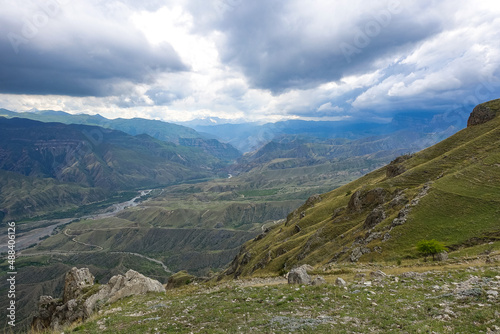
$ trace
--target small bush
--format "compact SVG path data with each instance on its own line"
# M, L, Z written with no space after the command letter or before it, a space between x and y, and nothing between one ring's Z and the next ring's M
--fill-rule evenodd
M427 256L432 255L434 260L436 254L449 250L444 246L444 244L440 242L433 239L431 240L422 240L417 243L417 248L418 252L424 256L426 260Z

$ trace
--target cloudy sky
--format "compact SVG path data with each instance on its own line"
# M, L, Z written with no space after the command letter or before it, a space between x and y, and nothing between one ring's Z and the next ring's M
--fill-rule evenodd
M73 113L98 113L107 117L139 117L177 121L211 117L242 121L274 121L284 119L368 119L381 121L400 111L445 112L468 109L477 103L500 97L500 2L496 0L246 0L26 0L20 1L0 0L0 107L18 111L37 109L62 110Z

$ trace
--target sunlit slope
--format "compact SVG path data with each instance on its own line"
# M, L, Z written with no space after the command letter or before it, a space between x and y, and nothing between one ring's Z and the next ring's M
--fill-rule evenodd
M386 166L329 193L312 197L301 207L290 214L286 222L273 228L255 240L247 242L226 273L235 276L255 274L276 273L302 263L314 265L338 262L396 261L403 258L417 257L416 244L421 239L436 239L443 242L451 251L483 243L488 243L500 239L500 118L498 114L500 104L498 100L481 105L490 109L494 118L482 124L472 125L449 138L412 156L402 156Z

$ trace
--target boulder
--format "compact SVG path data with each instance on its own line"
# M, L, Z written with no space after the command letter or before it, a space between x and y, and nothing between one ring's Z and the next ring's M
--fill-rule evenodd
M125 275L116 275L112 277L106 285L102 286L99 291L88 298L85 302L85 306L89 311L94 309L97 302L100 301L106 303L112 303L120 299L133 295L144 294L148 292L164 292L166 291L162 284L156 280L151 279L133 270L129 270Z
M307 272L307 268L305 264L302 266L298 267L291 270L288 275L288 284L301 284L308 285L312 282L311 278Z
M326 284L326 280L323 277L319 276L317 277L315 277L312 281L311 285L316 286L322 285Z
M339 278L336 279L335 284L338 286L342 286L342 287L347 285L346 281L343 279L339 277Z

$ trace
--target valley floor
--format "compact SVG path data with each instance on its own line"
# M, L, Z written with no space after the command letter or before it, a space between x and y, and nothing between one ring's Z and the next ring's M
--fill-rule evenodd
M68 330L80 333L289 333L293 332L314 333L500 333L500 267L495 257L488 261L469 259L441 265L434 263L408 267L367 265L332 267L321 273L328 283L318 286L287 285L285 278L256 278L245 281L239 280L215 283L195 284L172 290L168 290L166 294L152 294L127 298L104 308L84 324L75 325ZM344 277L347 282L346 286L338 286L334 283L337 277ZM381 269L388 275L378 277L372 273Z

